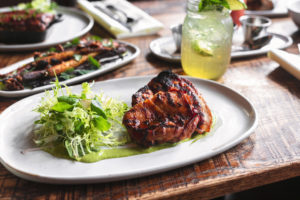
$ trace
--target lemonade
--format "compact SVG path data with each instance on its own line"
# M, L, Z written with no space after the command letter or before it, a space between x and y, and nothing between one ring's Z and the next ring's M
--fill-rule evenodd
M188 12L183 25L182 32L181 60L183 68L186 74L196 77L208 79L219 79L225 72L230 60L232 36L233 32L233 24L228 10L224 7L222 10L218 9L206 10L199 12L198 9L199 0L188 0Z

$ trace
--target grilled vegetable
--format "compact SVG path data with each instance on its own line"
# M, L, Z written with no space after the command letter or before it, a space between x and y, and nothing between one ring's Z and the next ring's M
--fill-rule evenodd
M63 62L60 64L56 65L52 67L47 70L49 74L49 76L52 76L59 75L64 72L72 68L75 68L80 65L87 61L89 57L93 57L99 54L98 52L93 52L95 53L92 53L82 56L80 60L78 62L76 59L72 59L65 62Z
M105 62L110 62L122 57L126 50L125 46L115 41L109 40L94 40L90 38L83 38L82 40L76 39L63 45L59 45L55 48L45 53L37 52L34 55L35 61L32 62L21 67L15 71L6 74L0 75L1 88L7 90L21 90L25 87L31 87L31 88L49 84L56 75L61 80L63 80L94 71L100 68L101 66L100 60L105 60ZM71 72L71 74L67 73Z

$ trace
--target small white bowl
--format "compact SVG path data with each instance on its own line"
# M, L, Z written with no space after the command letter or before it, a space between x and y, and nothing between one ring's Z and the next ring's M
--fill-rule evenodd
M295 0L297 1L292 1L292 2L288 4L288 11L290 16L296 25L300 28L300 0Z

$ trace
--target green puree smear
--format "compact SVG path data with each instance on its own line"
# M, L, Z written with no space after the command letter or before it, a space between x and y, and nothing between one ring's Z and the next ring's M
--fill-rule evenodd
M79 159L78 160L78 161L87 163L91 163L106 159L115 158L125 157L143 154L149 153L176 146L176 145L189 141L193 140L192 141L191 145L195 142L200 139L206 135L206 132L205 134L199 135L200 134L195 135L190 139L186 139L176 143L166 143L146 148L140 146L128 147L115 147L103 149L97 152L94 152L87 154ZM44 148L45 151L56 157L68 159L70 159L70 158L67 151L63 145L59 144L51 148Z

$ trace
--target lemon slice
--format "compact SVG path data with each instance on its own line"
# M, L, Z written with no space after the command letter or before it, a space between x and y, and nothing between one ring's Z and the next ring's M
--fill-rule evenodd
M230 10L242 10L247 8L246 4L242 1L244 0L226 0L230 8Z
M213 56L213 50L209 42L206 42L202 40L196 40L192 42L191 45L192 48L195 52L204 56Z

